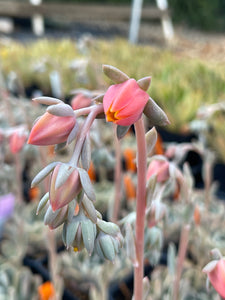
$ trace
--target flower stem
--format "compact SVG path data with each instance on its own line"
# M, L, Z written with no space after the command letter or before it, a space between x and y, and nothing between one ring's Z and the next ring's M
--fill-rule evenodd
M121 147L120 142L117 137L116 131L116 127L118 126L114 126L114 140L115 144L116 162L115 171L114 175L115 189L114 204L113 209L112 222L117 223L120 206L121 194L121 183L122 179L121 160Z
M136 231L135 235L136 239L136 253L138 264L138 266L134 268L134 300L141 300L143 292L142 283L144 275L144 230L145 220L144 215L145 217L146 201L146 183L147 161L147 156L145 136L145 131L143 117L135 123L135 128L137 143L137 194L136 220Z
M72 163L76 166L77 166L80 155L84 141L88 132L89 131L92 124L96 117L99 113L103 112L103 105L101 104L99 104L94 106L93 105L92 109L85 120L81 129L78 134L76 141L74 152L70 161L70 163Z
M180 236L179 248L177 261L176 274L173 289L173 298L174 300L178 300L179 296L179 285L183 268L185 258L188 244L190 228L190 226L189 224L185 224L182 228Z

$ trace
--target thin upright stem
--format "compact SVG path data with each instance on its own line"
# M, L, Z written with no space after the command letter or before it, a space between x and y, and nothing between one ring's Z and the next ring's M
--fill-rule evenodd
M136 254L137 258L138 266L134 268L134 300L141 300L143 292L142 283L144 275L144 234L145 220L146 198L146 183L147 161L147 156L145 136L145 131L143 117L135 123L135 128L137 144L137 195L136 220L136 231L135 235L136 241Z
M178 255L176 271L176 274L173 289L173 300L178 300L179 296L179 285L183 268L183 266L186 254L188 243L189 238L190 226L189 224L185 224L182 228L180 236L179 248Z
M121 191L122 170L121 169L121 147L120 142L117 137L116 130L116 126L114 126L114 134L115 150L116 162L114 178L115 185L115 189L114 204L113 209L112 222L115 222L115 224L118 220L118 215L120 207Z

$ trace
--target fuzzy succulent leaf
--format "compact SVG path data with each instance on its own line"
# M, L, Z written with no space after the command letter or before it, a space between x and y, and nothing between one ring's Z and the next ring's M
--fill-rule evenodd
M147 91L149 89L151 82L151 76L147 76L147 77L142 78L137 81L137 83L142 90Z
M48 105L52 105L61 103L63 102L59 99L51 97L42 96L40 97L35 98L32 100L40 104Z
M96 235L96 229L93 227L97 226L90 221L92 220L86 220L88 221L81 222L82 235L84 244L86 249L87 249L88 253L91 254L93 252L95 239Z
M82 185L84 192L90 200L95 201L96 199L95 192L88 174L84 169L78 168L77 169L79 173L81 185Z
M87 214L91 221L95 224L97 223L97 213L93 204L91 200L89 200L85 195L82 200L82 203Z
M74 112L71 106L67 104L61 103L58 104L49 106L46 111L51 114L56 116L65 117L71 116L72 117L74 116Z
M74 127L71 131L67 139L66 145L67 144L69 145L76 137L79 130L79 124L76 122Z
M66 230L66 245L67 247L71 246L75 238L78 228L78 227L80 224L80 222L75 222L71 221L73 222L67 223Z
M41 212L47 203L49 199L49 192L47 192L41 199L39 202L36 212L36 215L40 214L38 213Z
M67 180L72 173L75 169L75 167L73 167L67 164L61 164L59 169L58 172L55 184L55 189L57 189L61 187Z
M35 187L38 184L46 177L50 174L58 163L59 162L53 162L48 165L37 174L32 181L31 186L31 187Z
M99 229L107 234L115 236L119 233L120 233L120 229L119 229L118 225L115 224L111 222L107 222L103 220L98 219L97 224L97 226Z
M117 138L120 139L124 137L129 130L130 128L130 126L124 126L118 125L116 130Z
M170 123L166 114L165 113L151 97L150 97L146 105L145 106L143 113L149 118L151 125L152 126L165 126L169 124L171 124Z
M84 141L81 153L81 162L84 169L87 170L89 169L91 161L91 145L89 135L87 135Z
M151 154L154 148L157 141L157 132L154 126L153 128L148 131L145 135L146 142L147 148L147 153L148 155Z
M123 83L124 82L128 80L129 78L128 76L117 68L110 65L103 65L103 71L105 75L117 84Z

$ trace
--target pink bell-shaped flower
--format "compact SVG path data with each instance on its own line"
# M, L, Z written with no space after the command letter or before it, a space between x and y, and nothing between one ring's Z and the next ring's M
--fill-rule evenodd
M157 181L158 182L162 183L168 180L170 176L169 171L169 162L165 160L158 160L154 159L156 160L151 161L148 168L147 173L147 181L149 180L151 176L156 175Z
M77 196L81 189L81 184L79 174L77 169L72 169L71 170L69 166L63 175L62 169L65 165L61 163L59 163L54 169L54 170L51 177L50 188L50 202L53 212L69 203ZM70 173L68 177L68 172ZM72 172L69 171L72 170Z
M134 79L129 79L122 83L110 86L108 90L107 90L103 99L103 104L104 110L106 117L107 122L113 122L119 125L124 126L129 126L133 124L140 118L146 104L150 96L143 90L142 90Z
M59 144L65 142L75 125L76 121L76 120L75 116L58 116L45 112L40 118L34 125L30 133L29 139L28 140L28 144L38 145L42 146L43 145L50 145Z
M212 261L205 266L202 271L208 275L209 281L210 281L212 285L219 294L221 297L225 298L225 258L221 258L221 259Z

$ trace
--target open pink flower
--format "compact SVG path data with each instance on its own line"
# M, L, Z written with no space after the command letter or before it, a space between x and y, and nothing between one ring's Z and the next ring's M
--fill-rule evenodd
M221 297L225 298L225 258L221 258L220 260L216 260L212 261L204 267L203 272L207 274L209 279L211 283L215 289L220 295Z
M72 98L71 103L71 105L73 109L74 110L90 106L91 104L91 98L88 97L81 93L78 94Z
M147 180L149 180L151 176L156 175L157 179L157 182L161 182L160 183L164 182L168 180L170 175L169 172L169 162L165 160L158 160L154 159L156 160L151 161L148 168L147 173Z
M28 144L39 145L52 145L62 143L66 141L70 133L74 127L76 122L76 118L72 116L59 116L53 115L47 112L46 111L34 125L30 133L29 139L28 140Z
M80 192L81 188L81 184L78 172L76 168L68 177L65 182L58 187L56 185L58 176L61 176L62 176L62 172L60 175L59 174L60 167L64 164L60 163L55 167L51 177L50 188L50 201L52 208L53 212L54 211L60 208L61 208L72 201L77 195Z
M119 125L125 126L129 126L133 124L140 118L146 104L150 96L143 90L142 90L134 79L129 79L122 83L110 86L105 95L103 99L103 104L104 110L106 117L107 122L113 122Z
M23 133L19 131L14 131L10 137L9 142L9 146L12 153L18 153L23 147L26 142L27 138L27 134Z

